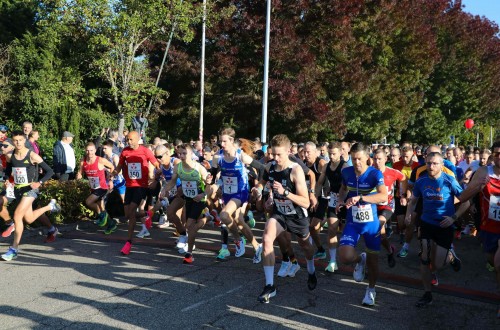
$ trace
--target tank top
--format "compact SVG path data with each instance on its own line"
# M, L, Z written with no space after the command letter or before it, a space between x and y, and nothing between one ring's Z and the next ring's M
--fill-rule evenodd
M481 204L481 221L480 230L496 234L500 234L500 176L495 174L493 169L493 165L488 165L488 171L489 181L484 187L481 193L480 206Z
M82 169L86 176L89 181L89 185L92 190L101 189L108 189L108 185L106 179L105 173L105 169L99 169L99 156L96 156L96 158L92 164L89 164L84 158Z
M291 173L294 167L299 165L293 162L286 168L279 171L276 170L276 164L277 163L273 162L268 173L267 170L264 174L264 180L269 182L272 187L274 181L280 182L283 186L283 187L288 189L291 193L296 194L296 190L295 183L292 182L291 177ZM274 213L293 217L304 218L308 216L307 210L304 208L297 205L288 199L284 196L277 193L277 191L273 191L274 201Z
M15 154L12 154L11 160L12 170L12 176L14 180L15 187L20 187L27 186L34 182L38 179L38 173L36 165L32 164L30 158L31 150L29 150L24 158L21 160L16 159Z
M335 170L331 170L331 163L327 164L325 175L329 183L330 188L329 191L329 207L334 208L337 206L338 200L338 194L340 190L342 183L342 169L345 163L345 162L342 158Z
M178 165L178 177L180 180L183 193L186 198L191 199L197 195L205 191L205 186L203 181L201 177L201 173L199 169L200 164L196 162L194 168L188 172L184 171L182 161Z
M224 195L232 195L237 194L244 191L248 191L248 173L246 168L241 159L242 153L241 149L237 149L236 154L232 162L227 162L224 158L223 152L218 160L218 165L221 170L222 187Z

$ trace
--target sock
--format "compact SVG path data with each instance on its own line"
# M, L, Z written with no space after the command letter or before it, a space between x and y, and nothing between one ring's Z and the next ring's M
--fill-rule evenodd
M371 288L372 287L368 287L368 290L371 292L375 292L375 287Z
M55 231L55 227L52 225L48 230L48 232L54 232Z
M408 249L409 249L409 244L405 242L403 246L403 248Z
M298 263L296 258L297 257L293 256L289 258L290 262L294 264L297 264Z
M18 251L18 249L16 249L11 246L9 247L12 249L17 253Z
M290 259L287 253L282 253L282 261L285 262L289 262L290 260Z
M273 285L274 283L274 266L263 266L264 270L266 283L266 287L268 285Z
M228 232L226 227L224 226L225 227L221 227L221 234L222 238L221 238L224 245L225 243L226 247L228 243Z
M310 259L312 260L306 260L307 262L307 269L309 274L313 274L315 271L314 259Z
M132 240L127 240L127 243L128 241L131 245L132 244Z
M147 229L145 225L146 224L142 224L142 230L146 231Z
M314 244L313 240L311 236L309 236L309 242L312 246Z
M336 248L331 248L329 249L330 257L330 262L336 262Z
M180 236L187 236L187 232L185 231L184 231L180 233L179 232Z
M14 222L12 219L8 219L10 220L6 220L5 223L8 227L9 226L15 223Z
M226 244L222 244L222 248L224 249L228 249L228 245Z
M321 245L318 249L318 252L322 253L326 251L325 250Z

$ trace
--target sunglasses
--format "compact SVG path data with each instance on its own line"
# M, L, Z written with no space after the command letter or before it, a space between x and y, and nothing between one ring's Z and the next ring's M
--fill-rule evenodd
M1 144L1 147L3 148L7 148L10 146L6 144Z
M164 154L160 155L156 155L155 158L158 159L162 159L164 155Z

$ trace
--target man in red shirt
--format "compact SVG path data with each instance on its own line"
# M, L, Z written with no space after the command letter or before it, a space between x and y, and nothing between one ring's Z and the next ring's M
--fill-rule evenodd
M159 163L151 150L139 144L140 134L135 131L131 131L127 136L128 147L124 148L120 156L118 165L112 173L113 176L117 175L122 169L126 184L125 203L125 217L129 220L128 239L121 251L122 254L127 255L130 253L137 217L145 217L146 215L143 209L136 213L137 208L146 197L149 182L149 161L155 168L159 170Z

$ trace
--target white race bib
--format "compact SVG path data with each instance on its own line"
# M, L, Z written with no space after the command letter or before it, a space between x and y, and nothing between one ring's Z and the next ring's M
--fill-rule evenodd
M128 163L128 174L129 178L134 180L138 180L142 179L142 170L141 163Z
M100 181L99 177L88 177L89 183L91 189L99 189L100 187Z
M356 223L365 223L374 221L373 213L372 208L370 204L364 204L366 205L355 206L357 205L352 206L352 212L353 222Z
M296 211L292 201L287 199L288 200L284 200L276 199L274 201L277 208L280 213L286 215L292 215L296 214Z
M182 181L182 188L184 196L190 198L194 198L198 193L197 182L195 181Z
M6 197L8 198L15 199L14 189L13 185L9 184L7 184L6 187Z
M495 221L500 221L500 196L491 195L490 197L489 204L488 214L488 218Z
M331 192L328 206L334 208L337 206L338 198L338 194L336 193Z
M223 182L223 193L226 194L233 194L237 193L238 189L238 178L236 177L223 176L222 178Z
M14 183L17 184L27 184L28 182L27 172L27 168L25 167L14 167L13 170Z
M172 188L169 192L169 196L172 197L176 196L177 192L177 187Z

